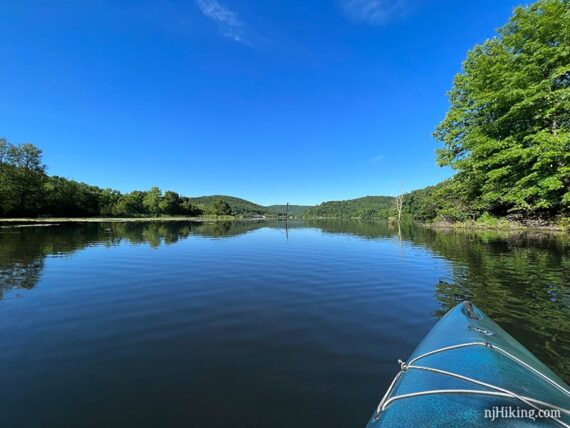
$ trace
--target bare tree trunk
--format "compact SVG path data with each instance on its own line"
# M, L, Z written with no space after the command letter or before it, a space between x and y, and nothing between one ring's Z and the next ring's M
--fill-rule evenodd
M402 209L403 205L403 194L400 194L396 196L395 202L397 213L397 220L398 224L400 224L401 218Z

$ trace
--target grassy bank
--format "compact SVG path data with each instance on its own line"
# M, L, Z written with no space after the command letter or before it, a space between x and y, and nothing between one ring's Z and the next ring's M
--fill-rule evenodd
M513 231L532 230L551 231L562 232L570 232L570 218L567 217L559 218L553 221L549 221L536 219L528 219L514 220L506 218L499 218L486 215L484 215L475 220L460 221L436 220L427 224L429 227L436 228L468 229Z

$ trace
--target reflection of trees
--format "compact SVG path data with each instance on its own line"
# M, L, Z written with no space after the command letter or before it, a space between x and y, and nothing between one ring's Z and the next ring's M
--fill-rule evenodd
M5 226L0 229L0 299L5 291L13 289L31 289L36 285L42 273L45 257L49 255L60 255L72 253L93 245L114 246L124 242L136 245L148 245L152 248L173 244L192 235L211 237L226 237L237 236L261 227L276 226L271 223L247 221L239 222L223 222L195 223L183 221L179 222L141 222L85 223L24 227Z
M423 236L433 231L425 228L416 226L410 223L392 224L386 221L362 221L342 219L305 219L304 224L311 227L317 228L326 233L354 235L366 239L391 239L406 240L411 242L415 241L416 236Z
M392 238L397 230L393 225L389 225L388 222L359 221L338 219L305 219L305 225L312 227L317 228L326 233L337 234L344 234L355 235L360 237L373 239L378 238Z
M424 243L430 249L453 262L452 277L439 282L436 286L436 297L443 305L437 315L442 315L458 301L466 298L471 300L545 362L566 378L570 378L570 246L567 237L526 233L512 234L437 232Z
M285 222L274 220L270 221L262 220L257 221L248 220L244 221L220 221L216 222L195 224L192 230L192 234L208 237L214 237L227 238L237 236L262 228L280 228L285 230ZM304 227L303 222L289 222L288 227L289 229L293 228Z
M563 377L570 380L570 238L566 235L558 235L536 232L516 232L437 230L402 223L401 238L414 245L424 247L437 256L451 261L451 271L449 277L441 278L435 286L435 297L442 306L434 315L440 317L459 302L466 299L470 299L511 334ZM385 223L332 220L312 220L305 223L329 233L345 233L369 239L398 237L398 228Z
M205 236L216 237L222 237L235 236L259 228L256 221L249 224L239 223L234 224L232 221L219 221L221 222L206 223L199 225L194 229L195 233Z
M441 278L435 286L435 297L441 304L441 308L433 315L440 317L459 302L465 299L471 300L523 344L566 379L570 379L570 238L566 235L558 235L536 232L506 232L484 231L438 230L402 224L401 237L413 245L425 247L437 256L451 261L451 271L449 277ZM306 223L330 233L346 233L370 239L380 239L398 236L398 229L385 223L315 220Z
M0 264L0 299L2 299L4 292L8 290L20 288L23 289L31 289L36 285L43 270L44 264L44 258L39 258L27 262L15 263L8 265Z

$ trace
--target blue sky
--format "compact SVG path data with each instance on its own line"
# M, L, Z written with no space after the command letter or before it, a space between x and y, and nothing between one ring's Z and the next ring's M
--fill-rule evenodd
M446 93L468 49L494 35L496 29L507 21L517 2L502 0L317 0L312 1L254 0L122 0L3 0L0 15L0 55L0 134L13 143L30 142L42 148L49 173L123 191L157 186L191 196L210 194L230 194L265 204L289 202L307 204L372 195L395 195L402 184L408 191L437 183L453 173L435 166L435 150L439 144L430 135L447 110Z

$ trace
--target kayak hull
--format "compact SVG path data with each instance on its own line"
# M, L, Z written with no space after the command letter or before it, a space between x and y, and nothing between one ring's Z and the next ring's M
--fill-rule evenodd
M402 363L401 370L391 388L369 421L367 428L442 426L478 427L483 426L503 427L546 426L570 426L570 415L561 410L559 418L557 413L560 409L570 411L570 388L555 374L532 354L475 306L466 301L450 310L434 327L409 358L407 363ZM547 414L542 409L555 411ZM558 421L547 417L553 415Z

